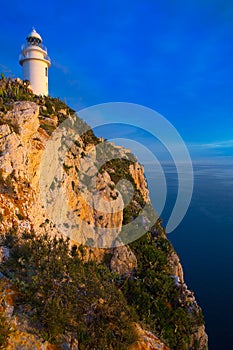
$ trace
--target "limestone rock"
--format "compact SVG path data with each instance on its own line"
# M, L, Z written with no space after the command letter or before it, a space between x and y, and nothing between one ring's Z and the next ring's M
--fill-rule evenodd
M5 124L1 125L0 126L0 139L4 138L5 137L11 133L11 131L9 125Z
M170 266L172 271L172 275L176 277L179 283L184 284L184 277L182 265L181 266L180 260L177 254L173 251L170 256L169 263Z
M37 131L39 127L39 119L38 121L39 110L38 106L35 103L31 102L20 102L22 101L14 103L14 108L11 114L10 112L8 116L11 125L17 129L16 131L20 134L22 139L27 139Z
M198 328L194 334L193 335L190 344L191 349L193 345L194 348L194 344L198 344L198 350L208 350L208 337L205 330L205 326L203 325L199 327Z
M136 162L136 163L130 165L129 169L130 173L134 180L136 185L136 187L141 193L145 202L147 203L149 200L149 192L147 186L146 178L145 178L143 166Z
M126 246L121 246L114 249L113 255L110 262L110 266L111 270L119 275L124 275L128 276L132 274L133 270L137 267L137 261L136 257L132 251Z
M0 263L5 262L3 261L9 258L10 252L9 248L4 246L0 246Z
M129 350L169 350L169 348L163 343L152 333L141 328L142 327L138 324L135 324L135 327L136 333L138 337L139 338L137 342L133 344L129 347Z
M10 337L8 343L7 350L55 350L53 346L50 345L47 341L45 342L41 339L39 339L36 335L21 331L17 330L16 329Z

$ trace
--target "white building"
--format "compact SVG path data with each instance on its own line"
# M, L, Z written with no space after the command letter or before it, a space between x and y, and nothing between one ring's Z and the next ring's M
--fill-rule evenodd
M26 41L26 45L22 45L19 61L23 68L23 80L30 80L30 85L32 89L34 94L39 95L48 95L48 69L51 64L50 59L48 56L46 47L42 43L42 39L41 37L34 28L31 33L27 36Z

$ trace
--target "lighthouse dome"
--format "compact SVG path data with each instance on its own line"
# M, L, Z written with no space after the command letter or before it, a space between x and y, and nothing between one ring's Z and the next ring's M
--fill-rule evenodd
M32 42L42 43L42 39L39 33L37 33L37 32L34 27L33 29L28 35L26 39L27 39L27 42L34 43Z

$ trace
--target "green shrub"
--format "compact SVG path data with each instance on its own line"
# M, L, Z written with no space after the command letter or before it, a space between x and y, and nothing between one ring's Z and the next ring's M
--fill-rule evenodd
M7 347L8 339L10 335L11 331L11 328L4 311L3 311L1 307L0 308L0 350L8 348Z
M135 340L132 324L133 318L122 294L112 282L112 276L107 268L94 262L84 262L82 258L86 252L81 249L69 249L69 240L57 237L51 238L47 235L39 236L25 234L22 238L15 241L11 249L10 257L2 266L3 273L8 276L15 285L18 291L17 305L23 305L31 322L43 338L54 343L59 343L63 335L69 332L78 338L80 349L124 349ZM9 243L6 239L4 244Z
M0 280L0 350L8 348L7 347L8 339L12 331L11 330L11 326L9 320L7 319L3 305L4 305L4 297L5 291L4 293L5 286L3 280Z

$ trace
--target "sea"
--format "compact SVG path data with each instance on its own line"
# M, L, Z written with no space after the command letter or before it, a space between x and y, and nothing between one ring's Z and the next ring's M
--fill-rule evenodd
M181 260L185 275L185 280L189 288L194 291L197 300L203 311L206 329L209 339L209 350L228 350L233 349L233 157L228 158L204 159L193 162L194 184L192 199L188 211L179 226L172 232L168 234L168 238L172 243ZM169 164L164 164L163 169L166 175L167 189L167 200L161 216L165 227L175 201L177 192L177 179L176 168ZM148 167L146 173L152 202L156 208L158 194L156 190L159 186L156 171Z

